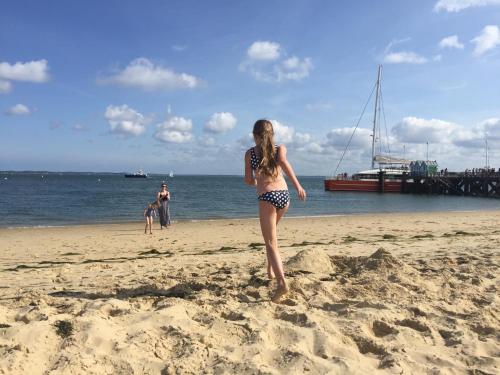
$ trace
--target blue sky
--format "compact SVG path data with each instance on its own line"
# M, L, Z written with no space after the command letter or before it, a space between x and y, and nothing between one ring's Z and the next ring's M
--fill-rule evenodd
M155 173L242 174L243 151L251 145L250 131L257 118L273 119L278 142L288 145L290 159L300 175L327 175L332 173L373 86L378 64L383 64L383 98L385 119L382 123L383 152L414 159L425 158L428 141L430 158L452 171L485 165L485 137L489 143L490 165L500 168L500 0L357 1L353 2L291 0L242 2L228 1L92 1L80 2L48 1L5 1L0 16L0 170L109 171L132 171L141 167ZM371 103L340 169L350 172L370 166Z

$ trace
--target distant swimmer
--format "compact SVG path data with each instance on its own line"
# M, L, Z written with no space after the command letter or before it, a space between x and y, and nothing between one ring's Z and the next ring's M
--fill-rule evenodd
M253 126L253 134L255 145L245 153L245 184L256 187L259 203L259 214L261 230L266 247L267 259L267 272L270 279L276 277L277 283L277 288L272 298L272 302L278 302L289 290L285 278L282 261L280 255L277 240L277 225L289 207L290 201L290 196L283 172L287 175L294 186L300 200L305 201L306 193L299 182L291 165L287 160L286 155L287 150L284 145L275 145L273 127L271 122L267 120L258 120Z

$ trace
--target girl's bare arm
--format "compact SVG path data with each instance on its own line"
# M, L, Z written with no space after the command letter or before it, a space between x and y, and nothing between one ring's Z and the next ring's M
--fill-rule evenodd
M301 201L306 199L306 192L302 187L295 174L291 165L288 161L286 157L286 153L287 151L285 145L280 145L278 153L278 163L284 172L290 180L294 186Z
M255 186L256 184L256 180L251 169L250 164L250 151L247 151L245 155L245 175L244 180L246 185Z

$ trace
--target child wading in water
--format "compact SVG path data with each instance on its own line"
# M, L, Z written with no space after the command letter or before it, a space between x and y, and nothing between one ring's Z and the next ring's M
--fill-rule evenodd
M267 272L270 279L276 277L277 283L277 288L272 298L272 302L278 302L288 291L281 258L279 252L277 240L277 225L289 207L290 195L282 172L284 172L296 189L299 199L305 201L306 193L300 184L291 166L286 157L286 149L284 145L275 145L273 127L271 122L267 120L258 120L254 125L253 132L255 147L250 148L245 155L245 183L256 187L259 203L259 214L261 230L266 247L267 259Z
M144 212L144 216L146 224L145 225L145 233L146 235L147 231L149 225L149 230L151 235L152 233L153 216L156 216L156 210L159 206L155 203L149 203L147 207L145 208Z

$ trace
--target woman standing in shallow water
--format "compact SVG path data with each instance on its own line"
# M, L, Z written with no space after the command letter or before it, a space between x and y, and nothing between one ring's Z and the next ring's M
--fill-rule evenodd
M267 272L270 279L277 277L277 288L272 298L272 302L278 302L280 298L288 292L288 287L286 283L282 262L279 252L277 240L277 225L289 207L290 197L285 179L282 172L286 174L296 189L299 199L305 201L306 193L300 184L291 166L286 157L286 149L284 145L278 146L274 144L274 135L272 123L267 120L258 120L254 125L253 132L255 147L250 148L245 155L245 183L256 187L259 203L259 214L261 229L266 247L267 259Z

